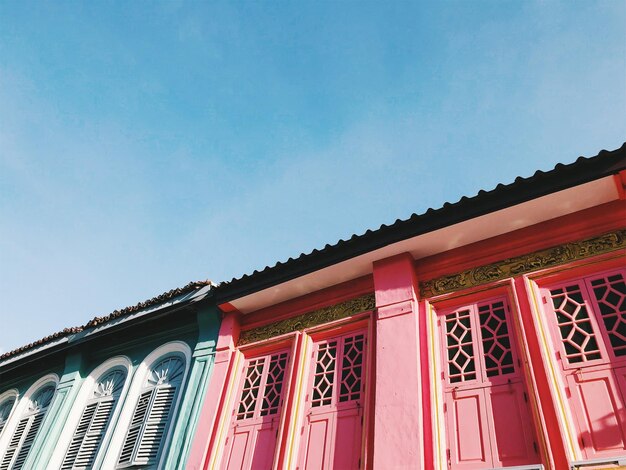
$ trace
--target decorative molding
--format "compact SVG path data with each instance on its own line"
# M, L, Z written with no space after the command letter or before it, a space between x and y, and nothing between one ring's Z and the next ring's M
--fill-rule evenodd
M477 267L454 274L444 276L420 283L420 293L422 298L448 293L528 273L542 269L548 268L610 252L626 247L626 230L617 230L600 236L576 242L569 243L524 255L507 259L494 263Z
M369 294L337 304L273 323L241 332L239 339L238 345L242 345L267 339L314 326L348 317L363 312L375 309L375 299L374 294Z

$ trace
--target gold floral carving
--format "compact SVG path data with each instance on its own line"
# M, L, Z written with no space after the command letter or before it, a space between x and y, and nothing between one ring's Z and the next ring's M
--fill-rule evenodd
M290 318L272 323L267 325L241 332L238 345L242 345L258 341L267 339L314 326L348 317L363 312L375 309L375 299L373 294L369 294L357 298Z
M626 247L626 230L619 230L596 237L577 242L569 243L521 256L506 259L499 262L470 269L454 274L441 277L420 283L421 297L427 297L447 293L531 272L542 269L556 266L570 262L613 251Z

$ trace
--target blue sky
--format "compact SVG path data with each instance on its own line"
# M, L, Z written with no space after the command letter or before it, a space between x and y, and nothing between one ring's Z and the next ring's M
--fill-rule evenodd
M626 138L626 3L622 1L585 2L513 2L501 0L440 2L256 2L252 3L166 2L0 2L0 319L0 351L7 351L46 335L198 279L225 280L429 208L555 165L619 146Z

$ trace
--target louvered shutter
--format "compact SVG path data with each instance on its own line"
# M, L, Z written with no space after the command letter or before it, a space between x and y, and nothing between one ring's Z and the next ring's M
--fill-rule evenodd
M79 424L75 432L65 458L62 467L63 470L70 469L73 467L80 450L81 446L94 415L98 404L96 402L91 404L87 405L80 419Z
M73 437L62 466L62 470L77 469L89 469L92 467L114 408L115 402L114 398L109 398L93 403L88 404L85 408Z
M27 427L25 432L25 436L12 467L11 470L21 470L24 464L36 437L46 412L40 412L29 418L30 422Z
M133 460L133 456L136 445L139 439L143 424L148 413L148 409L154 389L145 392L141 394L135 409L131 423L126 437L118 463L121 465L131 463Z
M170 386L164 386L155 389L155 393L139 444L136 459L137 463L148 464L155 463L165 431L167 425L169 421L170 414L176 390L176 387Z

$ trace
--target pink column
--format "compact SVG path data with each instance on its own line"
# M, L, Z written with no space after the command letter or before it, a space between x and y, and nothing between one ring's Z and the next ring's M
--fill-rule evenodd
M411 469L424 468L423 459L422 403L419 356L418 306L417 297L418 287L414 266L414 260L410 254L405 253L374 263L374 278L377 315L375 329L376 334L375 347L374 399L375 403L372 441L374 469Z
M237 312L225 313L221 324L217 343L215 361L209 384L200 415L196 431L187 463L186 468L190 470L199 470L205 468L207 458L215 440L214 428L220 412L223 412L222 408L225 397L226 389L225 385L230 375L236 344L238 340L240 327L239 316Z

